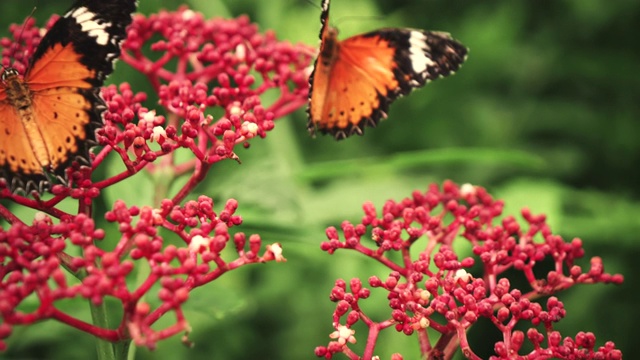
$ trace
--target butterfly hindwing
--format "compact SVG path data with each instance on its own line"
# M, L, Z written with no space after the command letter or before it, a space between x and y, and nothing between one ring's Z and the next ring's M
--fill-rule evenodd
M136 0L78 0L70 10L53 25L41 40L28 65L24 78L20 78L14 69L7 68L3 74L0 89L0 177L5 179L12 191L18 190L43 192L51 186L51 174L63 183L67 180L65 170L75 162L81 165L90 165L90 149L95 143L95 130L102 126L102 113L106 106L98 94L105 78L113 71L114 62L120 55L120 46L126 35L126 27L132 22L131 15L136 9Z
M27 176L36 175L32 169L36 167L37 160L34 155L31 144L22 125L17 122L2 121L15 116L14 114L15 110L11 105L4 101L0 101L0 123L2 123L2 131L0 131L0 143L2 147L0 151L0 163L3 164L2 170L2 177L6 179L10 185L13 180L12 174L23 174Z
M337 30L328 24L329 0L323 0L321 18L322 26L320 35L321 41L320 51L310 78L310 98L308 112L309 117L308 128L312 135L317 130L325 134L329 133L339 140L355 134L362 135L366 126L375 126L380 119L386 118L389 105L398 97L409 93L414 89L425 85L428 81L454 73L466 59L467 49L446 33L403 28L386 28L351 37L342 41L337 40Z
M39 127L47 129L48 136L44 137L44 142L48 150L48 154L51 160L53 168L64 170L64 163L76 161L82 165L90 165L89 161L84 156L95 143L94 133L96 128L101 125L101 118L95 101L90 100L93 95L90 90L61 87L59 88L47 89L34 94L34 108ZM64 175L55 171L59 175Z

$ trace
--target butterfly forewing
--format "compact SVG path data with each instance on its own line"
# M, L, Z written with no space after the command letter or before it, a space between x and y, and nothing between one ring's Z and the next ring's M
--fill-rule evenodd
M65 45L58 43L48 48L29 69L26 78L31 91L36 92L41 90L61 87L82 88L89 89L94 87L90 81L96 78L96 71L84 65L80 61L81 55L76 52L71 43Z

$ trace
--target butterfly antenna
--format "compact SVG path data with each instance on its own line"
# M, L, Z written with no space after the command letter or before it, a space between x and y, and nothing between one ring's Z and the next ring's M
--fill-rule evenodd
M373 15L369 16L365 15L352 15L350 16L343 16L337 19L334 23L334 27L339 27L340 23L345 22L343 21L362 20L367 20L374 21L372 20L378 21L382 20L386 18L386 16L382 15Z
M36 9L35 5L29 14L25 19L22 24L22 26L20 32L15 40L12 45L19 46L16 44L19 44L22 38L24 30L26 27L27 22L32 18L36 10Z
M27 21L29 21L29 19L33 18L33 14L37 11L35 5L29 14L30 15L26 17L22 23L22 27L20 29L20 33L18 33L18 35L11 44L12 49L13 59L15 62L15 55L18 50L20 46L20 41L22 41L22 35L24 32L24 28L27 27ZM9 68L5 66L4 66L2 66L3 72Z
M319 9L321 9L320 5L319 5L315 2L311 0L306 0L306 2L310 4L316 8Z

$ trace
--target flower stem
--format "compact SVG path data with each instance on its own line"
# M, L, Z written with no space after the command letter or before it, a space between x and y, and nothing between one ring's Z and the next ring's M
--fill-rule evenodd
M106 307L105 303L103 301L99 306L90 301L90 306L92 319L95 326L106 329L109 328L108 323ZM116 358L112 344L108 341L96 337L96 347L98 358L98 360L107 360L126 359L126 352L124 357L120 357Z

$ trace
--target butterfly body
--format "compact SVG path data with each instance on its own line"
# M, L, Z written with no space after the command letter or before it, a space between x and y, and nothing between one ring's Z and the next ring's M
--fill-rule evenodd
M99 96L100 87L113 69L113 61L119 57L121 43L125 36L125 28L131 21L131 14L136 8L135 0L117 0L109 2L94 0L78 0L71 10L57 21L40 41L22 77L15 68L4 66L0 86L0 178L5 179L10 190L30 192L34 190L40 193L50 188L53 178L62 183L68 182L66 169L76 163L80 165L90 165L90 148L95 145L95 130L102 126L102 113L105 109L104 101Z
M8 68L2 75L2 82L6 94L7 102L15 108L21 118L24 118L27 122L31 119L32 113L31 109L32 103L32 96L28 87L20 77L19 73L14 68Z
M351 37L341 41L337 37L339 31L328 24L329 0L323 0L321 17L322 27L320 35L321 43L320 51L310 78L310 99L308 111L309 117L308 127L311 134L318 130L323 133L329 133L339 140L355 134L362 135L366 126L376 126L379 120L386 118L389 105L397 98L408 93L433 79L451 74L457 70L466 57L467 49L461 44L454 40L446 33L403 28L386 28Z

